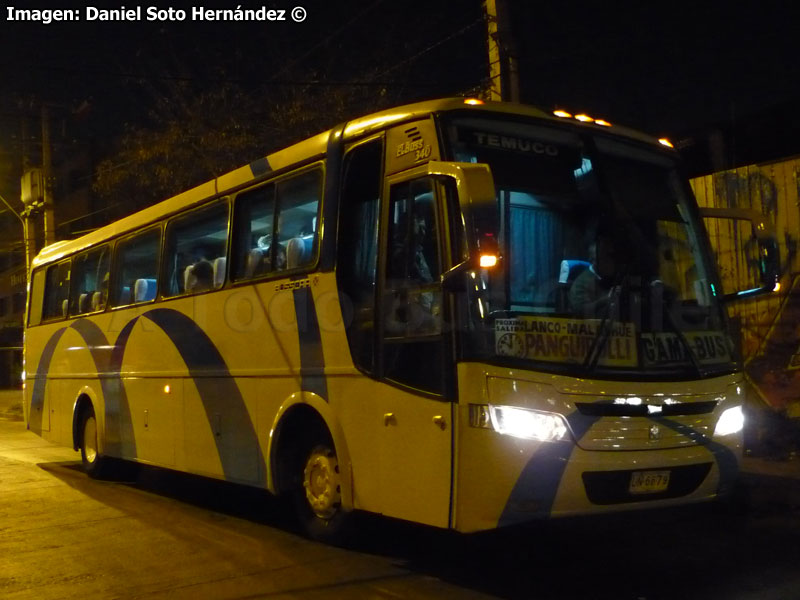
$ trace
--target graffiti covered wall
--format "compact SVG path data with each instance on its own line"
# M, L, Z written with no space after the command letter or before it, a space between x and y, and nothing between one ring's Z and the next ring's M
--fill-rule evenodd
M727 208L749 208L761 212L774 225L780 246L782 272L780 292L729 305L729 314L734 324L741 333L741 347L748 375L763 399L780 410L795 401L800 402L800 372L793 357L800 352L800 323L797 318L800 313L800 259L797 254L800 237L800 157L772 163L748 166L691 180L691 185L700 206ZM747 288L757 272L754 244L748 228L724 220L707 218L706 223L719 264L723 287L727 291Z

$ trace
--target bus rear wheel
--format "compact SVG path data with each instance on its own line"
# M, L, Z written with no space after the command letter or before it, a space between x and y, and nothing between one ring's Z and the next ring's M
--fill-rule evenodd
M96 417L93 407L89 406L82 413L80 424L80 450L83 469L91 478L101 478L104 471L105 461L105 457L100 453L98 441L99 437Z
M300 453L298 480L300 484L295 486L294 497L296 512L303 529L311 538L328 543L343 543L349 531L351 514L343 510L341 493L342 479L337 456L331 442L318 439L306 446L306 450Z

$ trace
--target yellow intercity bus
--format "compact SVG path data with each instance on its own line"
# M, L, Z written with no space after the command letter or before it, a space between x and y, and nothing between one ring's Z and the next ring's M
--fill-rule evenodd
M585 115L458 98L417 103L352 120L74 240L47 246L33 262L25 338L25 414L28 428L43 438L79 449L86 472L98 478L119 458L292 494L309 534L328 539L340 533L355 509L469 533L545 517L673 505L717 498L730 491L738 470L743 422L743 380L725 317L725 300L772 290L776 276L774 250L764 224L750 216L758 236L760 287L724 296L701 217L674 150L652 138Z

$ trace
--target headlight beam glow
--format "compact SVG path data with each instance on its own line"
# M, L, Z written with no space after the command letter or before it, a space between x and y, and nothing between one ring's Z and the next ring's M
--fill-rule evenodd
M715 427L714 436L725 436L734 434L739 432L743 429L745 420L742 406L736 406L727 409L722 413Z
M509 406L499 406L489 405L492 427L499 433L524 439L531 439L541 441L553 441L562 440L567 437L568 431L566 423L562 416L558 414L535 410Z

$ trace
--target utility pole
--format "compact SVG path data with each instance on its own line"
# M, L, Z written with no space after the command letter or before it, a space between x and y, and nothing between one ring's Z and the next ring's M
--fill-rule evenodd
M41 110L42 132L42 167L43 189L44 239L44 245L46 246L55 242L55 230L53 200L53 184L49 116L49 112L46 104L42 104Z
M509 12L506 0L484 0L484 7L487 23L487 37L489 57L489 85L488 96L490 100L498 101L502 100L520 102L519 83L519 77L516 52L511 31Z
M37 215L44 209L43 192L44 187L42 173L42 169L30 169L23 174L21 182L21 199L24 209L21 213L17 213L4 199L3 201L21 222L23 229L23 238L26 255L26 268L29 276L33 258L37 253L35 225Z

